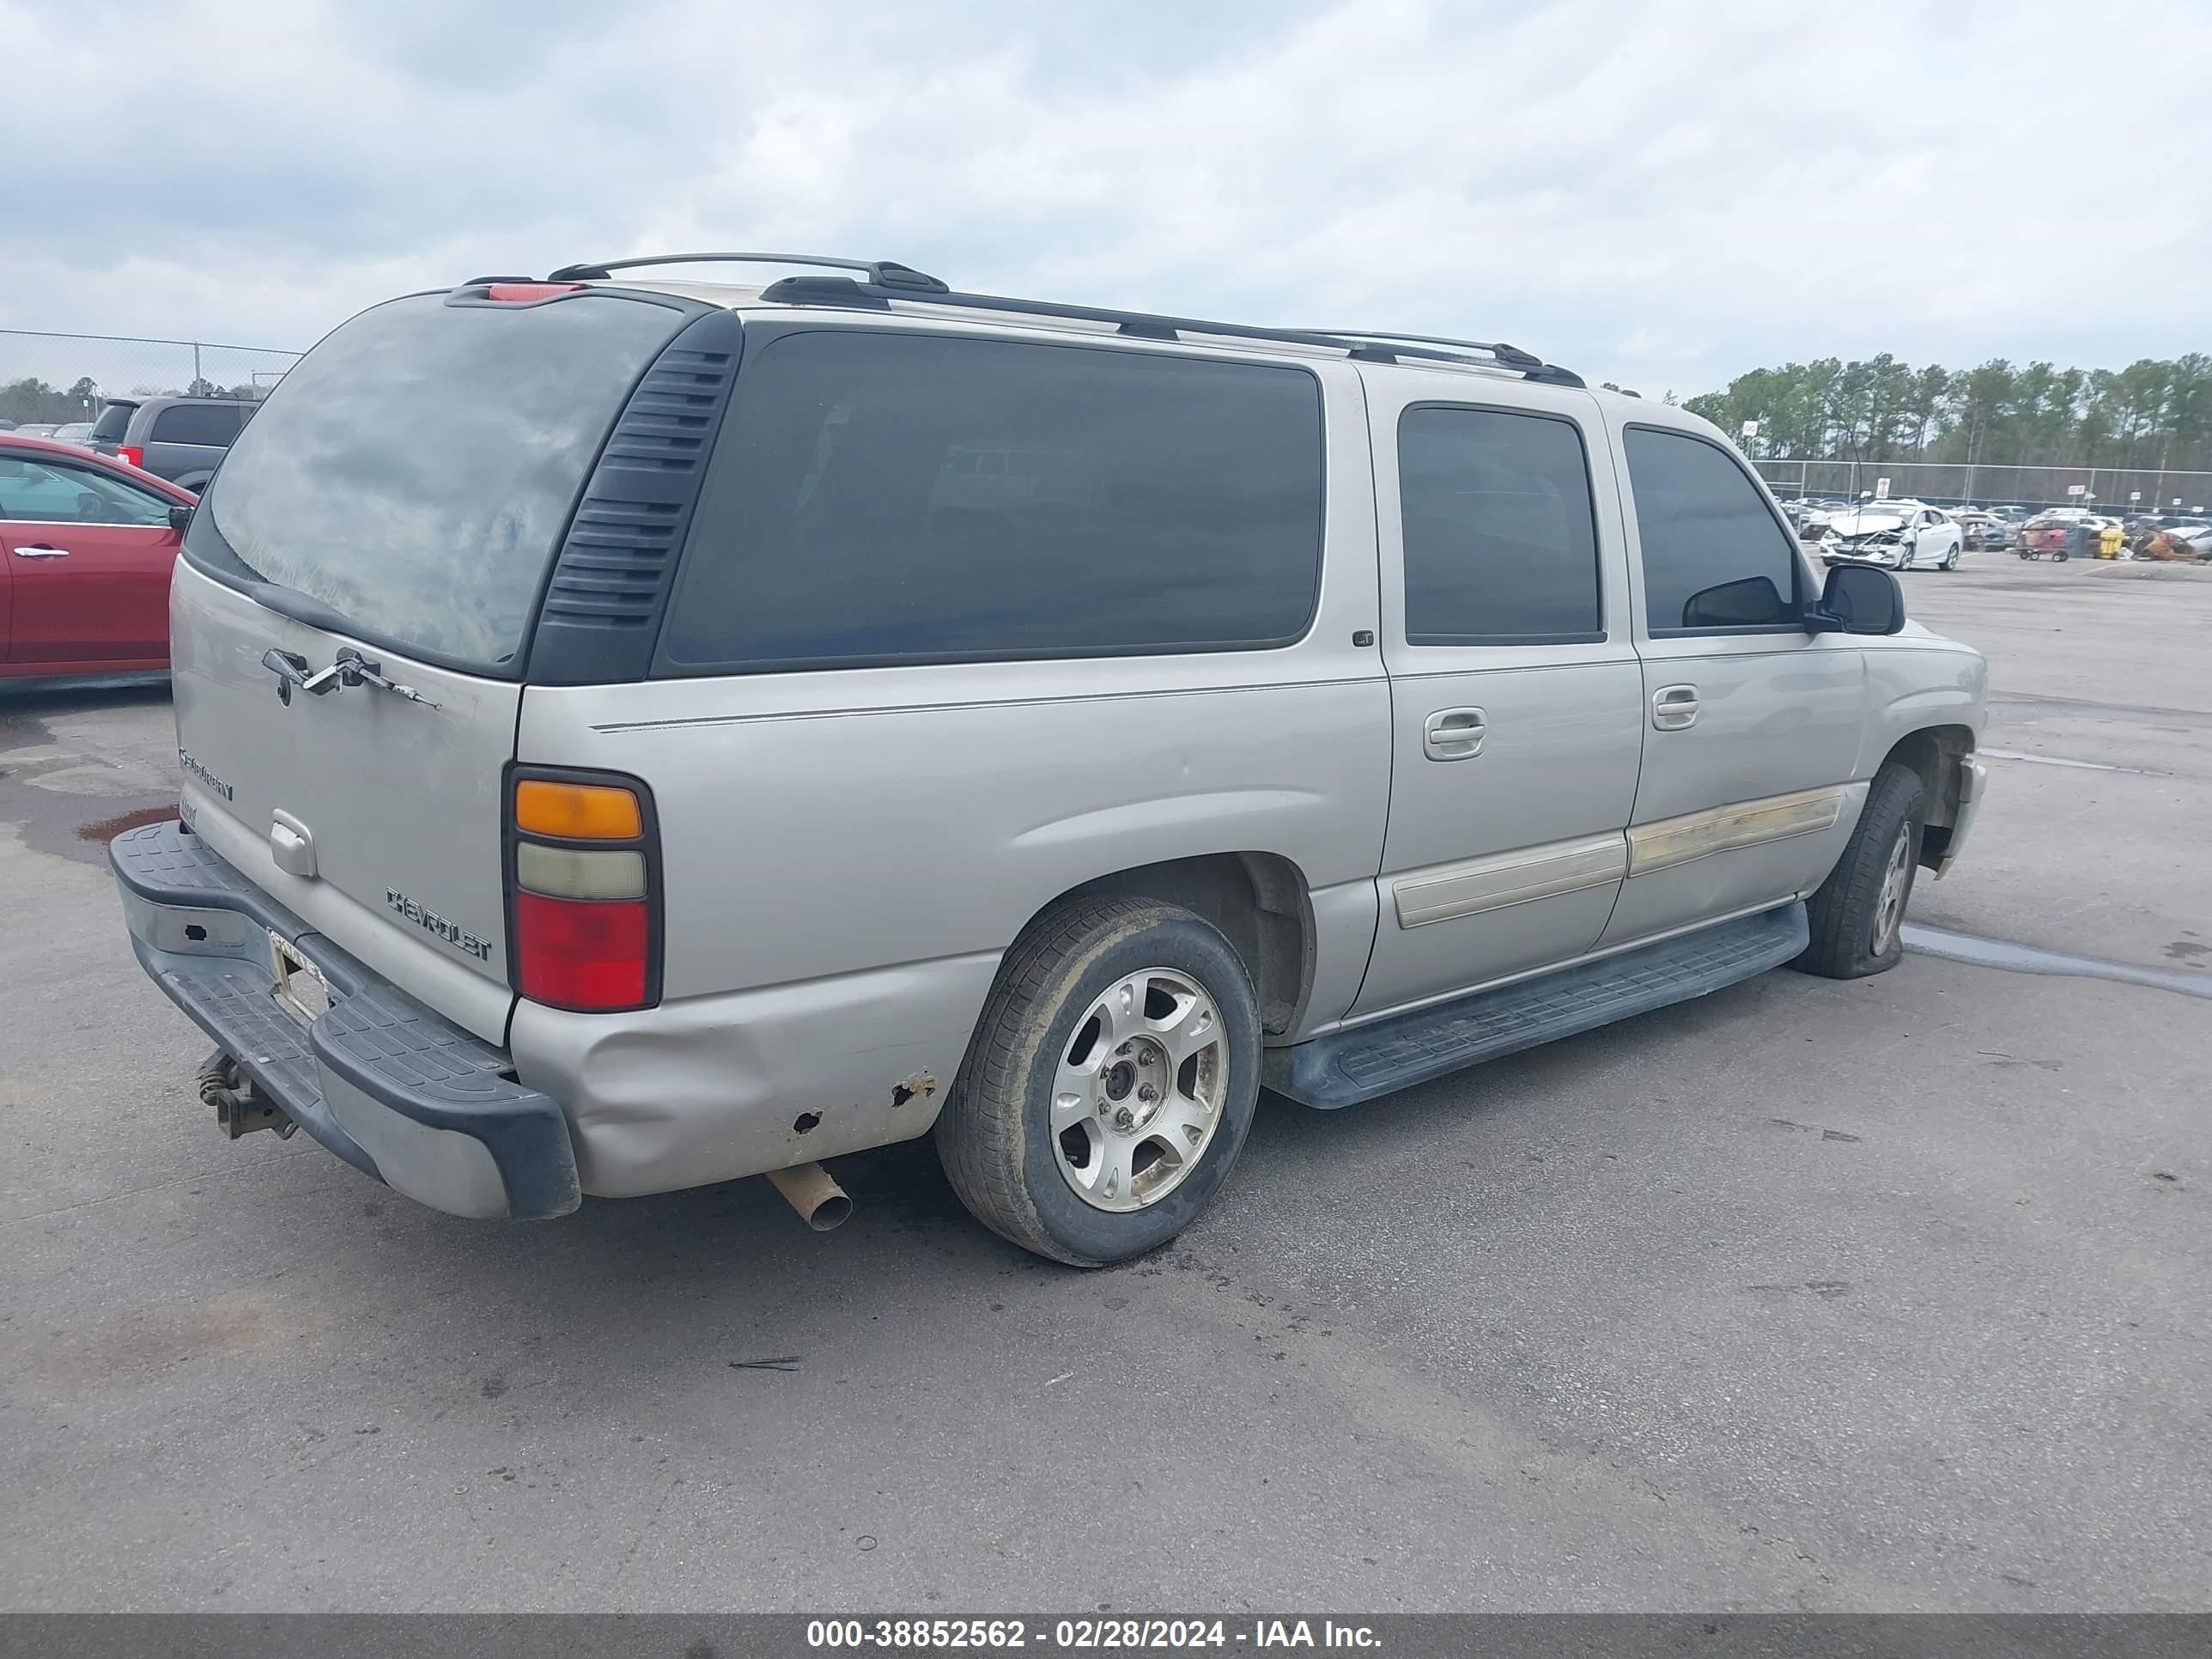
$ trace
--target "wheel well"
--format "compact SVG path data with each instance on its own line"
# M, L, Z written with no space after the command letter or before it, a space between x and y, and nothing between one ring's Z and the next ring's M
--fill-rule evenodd
M1963 726L1941 726L1917 730L1899 739L1886 755L1884 764L1893 763L1911 768L1921 777L1923 793L1923 827L1920 864L1931 868L1940 864L1958 817L1963 769L1959 763L1976 749L1976 737L1972 728Z
M1296 864L1277 854L1253 851L1200 855L1135 867L1087 882L1054 900L1110 896L1149 897L1182 906L1205 918L1221 932L1252 975L1263 1032L1276 1036L1293 1029L1311 988L1314 927L1306 881Z

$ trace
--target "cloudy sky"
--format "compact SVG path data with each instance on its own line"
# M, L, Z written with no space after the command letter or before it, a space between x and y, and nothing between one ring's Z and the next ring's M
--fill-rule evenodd
M378 0L374 3L0 0L11 148L67 161L0 174L0 328L143 334L301 347L362 306L402 290L640 251L771 247L902 259L965 287L1267 322L1505 337L1600 378L1686 394L1769 361L1891 350L1916 362L2046 357L2093 367L2212 348L2212 5L2200 0L1797 6L1770 0L1449 3L1443 0L933 0L931 4L663 5L640 0Z

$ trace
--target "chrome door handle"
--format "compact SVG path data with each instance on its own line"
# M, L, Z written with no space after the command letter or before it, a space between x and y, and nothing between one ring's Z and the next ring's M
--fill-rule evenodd
M70 550L44 544L26 545L15 548L17 556L27 558L53 558L70 556Z
M1477 757L1481 753L1486 731L1485 712L1478 707L1439 710L1427 716L1423 726L1423 749L1426 758L1437 761L1450 761Z
M1698 692L1694 685L1684 684L1661 687L1651 696L1651 717L1654 728L1662 731L1686 730L1696 724L1700 708Z

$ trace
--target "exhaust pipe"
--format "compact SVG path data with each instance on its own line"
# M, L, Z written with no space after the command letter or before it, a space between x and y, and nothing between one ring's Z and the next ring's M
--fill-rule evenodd
M839 1226L852 1214L853 1201L819 1162L766 1171L767 1177L806 1224L816 1231L828 1231Z

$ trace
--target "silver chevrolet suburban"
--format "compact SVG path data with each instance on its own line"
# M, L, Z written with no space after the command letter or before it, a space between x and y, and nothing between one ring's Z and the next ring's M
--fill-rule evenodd
M171 602L182 821L129 831L111 851L138 959L216 1043L198 1087L229 1132L297 1130L422 1203L467 1217L552 1217L579 1204L766 1174L818 1225L850 1207L820 1160L934 1131L951 1183L981 1220L1023 1248L1075 1265L1122 1261L1175 1237L1227 1177L1262 1089L1334 1109L1789 964L1837 978L1892 967L1915 874L1957 858L1982 795L1983 659L1909 622L1888 572L1845 564L1819 582L1765 488L1714 428L1680 410L1606 392L1511 345L1218 323L971 294L893 263L686 255L805 269L759 287L647 279L641 259L405 296L343 324L295 367L238 439L191 520Z

